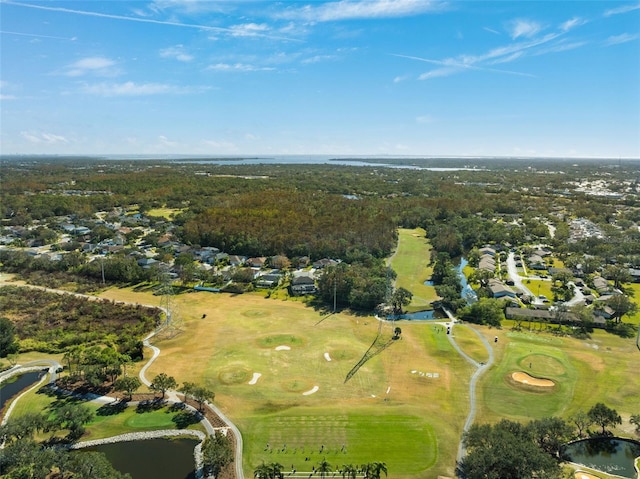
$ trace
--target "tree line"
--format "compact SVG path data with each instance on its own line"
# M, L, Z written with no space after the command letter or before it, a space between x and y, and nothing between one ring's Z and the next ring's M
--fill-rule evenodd
M567 420L557 417L550 417L534 420L524 424L504 419L495 424L475 424L463 435L463 442L467 450L467 454L458 465L461 476L466 479L475 479L498 478L528 479L532 477L544 477L550 479L559 479L563 477L561 463L566 460L565 447L571 441L589 436L593 437L610 436L609 428L621 424L622 420L618 412L602 403L597 403L587 411L579 411ZM636 431L640 436L640 413L631 417L630 422L636 426ZM592 425L598 426L598 430L589 430Z

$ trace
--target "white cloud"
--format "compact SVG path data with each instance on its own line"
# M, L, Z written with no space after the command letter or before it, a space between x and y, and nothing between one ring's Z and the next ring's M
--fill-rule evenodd
M293 18L302 19L313 22L320 22L335 21L351 19L384 18L418 15L429 12L442 10L444 3L430 0L366 0L360 1L342 0L322 4L317 6L309 5L303 7L288 10L281 15L284 18Z
M337 57L334 55L315 55L315 56L304 59L301 63L306 64L318 63L321 62L335 60Z
M43 132L39 133L30 131L21 131L21 136L25 139L31 143L38 144L54 144L63 143L67 144L70 142L64 136L58 135L51 133Z
M517 19L509 23L510 34L513 39L516 39L520 37L530 38L534 36L542 30L542 26L538 23L534 21L521 19Z
M238 37L255 36L262 35L270 29L266 24L246 23L248 24L243 24L235 25L230 27L231 34Z
M179 143L174 141L170 141L167 137L163 135L158 135L158 140L161 145L165 147L175 147L179 145Z
M605 46L609 46L614 45L625 43L638 39L640 35L636 34L623 33L623 34L611 36L604 42Z
M219 71L224 72L243 72L266 71L272 71L276 69L272 67L262 67L254 65L242 63L236 63L232 64L226 63L217 63L219 64L210 65L207 70Z
M89 74L99 76L115 76L118 72L116 68L112 68L116 66L116 61L103 57L86 57L75 62L67 66L64 72L65 76L75 77L87 75Z
M13 100L17 99L17 97L13 95L10 95L0 94L0 101L9 100Z
M194 93L203 91L203 88L183 87L177 87L172 85L160 83L137 83L130 81L121 83L101 83L89 85L84 85L82 89L85 93L93 94L110 97L113 96L141 96L161 94L179 94Z
M625 5L611 9L607 10L604 12L604 16L608 16L630 12L635 10L640 9L640 3L635 3L633 4Z
M498 35L502 34L498 31L488 27L483 27L484 30L491 33Z
M172 58L182 62L191 62L194 58L193 56L185 52L183 45L176 45L176 46L165 48L160 50L160 56L164 58Z
M422 74L417 78L420 80L425 80L434 78L443 77L449 76L458 72L461 71L461 68L448 67L439 68Z
M564 22L560 25L560 30L564 32L566 32L576 27L583 25L587 23L587 20L583 19L579 17L574 17Z

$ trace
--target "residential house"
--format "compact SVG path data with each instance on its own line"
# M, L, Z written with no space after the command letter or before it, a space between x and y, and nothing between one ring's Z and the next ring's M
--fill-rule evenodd
M253 257L246 260L245 264L252 268L261 268L265 265L267 257Z
M320 269L324 268L328 266L334 266L338 264L338 262L332 259L327 258L323 258L323 259L317 261L313 263L313 268L316 269Z
M315 294L317 291L314 278L310 274L306 273L302 273L300 274L295 274L291 281L290 289L292 295L296 295Z
M508 297L515 298L516 294L513 290L499 280L492 277L489 281L489 288L492 294L493 298L499 298Z

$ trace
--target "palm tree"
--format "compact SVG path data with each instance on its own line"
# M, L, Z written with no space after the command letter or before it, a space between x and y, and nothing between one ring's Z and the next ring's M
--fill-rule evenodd
M364 479L381 479L381 473L384 472L387 476L387 468L385 462L374 462L372 463L367 463L362 465L361 468L364 475Z
M269 464L270 470L270 479L283 479L284 477L283 473L282 472L284 468L284 466L276 462Z
M255 469L254 474L254 478L257 479L271 479L271 468L263 462L262 464Z
M383 471L386 477L387 475L387 468L385 463L383 462L374 462L373 464L372 462L373 470L373 479L380 479L381 475Z
M341 474L342 473L342 478L356 479L358 473L358 469L355 465L351 464L346 464L342 466Z
M321 478L324 479L327 474L331 472L332 472L332 466L327 462L325 457L322 461L318 462L317 472L319 473Z

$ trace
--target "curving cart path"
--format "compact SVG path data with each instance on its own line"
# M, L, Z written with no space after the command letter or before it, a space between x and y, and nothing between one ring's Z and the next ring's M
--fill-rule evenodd
M236 479L244 479L242 464L243 439L239 430L219 408L210 402L205 402L206 406L216 413L220 418L233 433L236 442L234 463L235 467ZM27 370L38 365L49 364L50 383L54 383L56 378L56 370L62 366L58 362L44 359L14 366L14 367L0 374L0 382L14 374ZM149 342L162 328L154 331L144 338L143 345L153 350L153 355L142 368L139 374L140 381L148 387L151 383L146 377L147 370L160 354L160 349ZM14 284L7 282L5 276L0 274L0 284L6 284L34 289L38 289L58 294L67 294L86 298L90 300L101 300L101 297L25 284ZM207 419L203 418L202 423L209 435L214 434L215 429ZM177 395L177 391L168 391L169 400L175 402L181 402ZM16 403L20 396L14 400L4 416L3 423L7 420L15 403ZM93 399L103 402L112 402L114 398L98 397ZM116 303L123 304L139 305L139 303L116 301ZM164 308L153 305L142 305L147 307L162 309L165 313Z
M450 312L445 311L451 320L447 325L451 327L451 334L447 335L450 342L459 354L476 369L471 378L469 386L469 394L470 408L464 425L460 443L459 444L457 458L458 463L463 459L466 454L466 449L463 443L464 434L469 430L475 418L476 410L476 384L481 375L491 367L494 361L494 355L492 347L485 337L474 328L467 326L476 333L483 343L488 352L489 357L486 363L477 362L463 351L455 341L454 326L456 320Z

